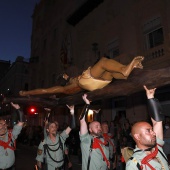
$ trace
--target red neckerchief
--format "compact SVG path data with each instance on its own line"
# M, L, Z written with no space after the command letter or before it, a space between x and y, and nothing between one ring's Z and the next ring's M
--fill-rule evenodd
M142 159L141 164L147 165L151 170L155 170L156 169L152 167L149 163L149 161L155 158L158 152L158 148L156 144L155 149L151 154L150 154L146 156ZM141 169L143 169L143 166L141 166Z
M109 168L110 164L104 152L102 147L100 146L102 145L106 145L107 143L107 141L102 142L100 139L96 138L94 138L92 146L92 149L99 149L102 154L103 157L105 162L106 162L106 163Z
M104 140L105 140L111 144L114 149L114 145L112 141L111 142L111 138L114 136L112 136L107 133L103 133Z
M15 140L14 142L14 146L11 146L9 145L12 139L12 134L9 130L8 133L8 140L9 141L5 142L1 140L0 141L0 146L4 147L4 149L10 148L8 149L15 150L16 149L15 144Z

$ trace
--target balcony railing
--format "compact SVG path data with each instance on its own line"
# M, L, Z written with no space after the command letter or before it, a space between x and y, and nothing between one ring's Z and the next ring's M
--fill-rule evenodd
M145 62L151 60L161 57L165 55L165 52L163 51L165 51L163 47L159 47L161 48L156 48L148 50L145 54Z

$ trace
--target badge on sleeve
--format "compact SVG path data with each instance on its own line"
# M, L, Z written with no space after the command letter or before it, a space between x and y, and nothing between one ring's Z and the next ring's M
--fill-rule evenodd
M37 154L40 155L42 154L42 150L40 149L38 149Z

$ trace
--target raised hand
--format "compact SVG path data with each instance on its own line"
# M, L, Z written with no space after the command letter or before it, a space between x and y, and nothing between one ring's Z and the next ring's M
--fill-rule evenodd
M82 97L86 104L90 104L91 101L87 99L87 94L84 94Z
M143 86L146 92L146 94L148 99L154 98L154 96L156 88L150 89L148 89L145 85Z
M74 105L68 106L70 105L66 105L70 110L70 112L73 116L74 112Z
M44 108L45 111L50 112L51 112L51 109L49 108Z
M91 110L95 113L98 114L99 113L101 109L97 109L99 110Z
M19 108L20 110L20 106L18 104L14 104L12 101L11 104L14 108L18 110Z

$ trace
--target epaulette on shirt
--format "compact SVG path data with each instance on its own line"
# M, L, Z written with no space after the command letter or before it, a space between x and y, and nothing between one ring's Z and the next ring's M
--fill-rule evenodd
M138 169L141 170L141 167L139 163L135 157L130 157L132 158L128 158L131 160L135 163Z

